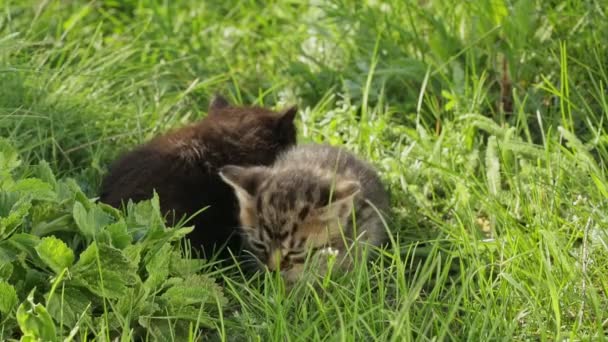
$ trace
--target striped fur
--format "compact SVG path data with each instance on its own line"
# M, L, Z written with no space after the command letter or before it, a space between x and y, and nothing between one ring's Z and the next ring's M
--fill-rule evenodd
M387 241L387 235L379 213L386 214L389 209L389 197L372 166L345 150L325 145L302 145L288 150L270 167L250 167L228 166L221 169L221 177L233 187L239 201L241 228L248 248L262 264L272 270L281 269L287 280L295 280L299 278L303 263L309 251L316 251L329 247L337 250L344 268L349 268L352 258L346 256L351 246L358 246L363 242L378 246Z

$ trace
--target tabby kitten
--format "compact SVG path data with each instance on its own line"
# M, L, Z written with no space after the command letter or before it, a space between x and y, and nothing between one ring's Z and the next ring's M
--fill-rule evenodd
M165 213L170 213L167 224L173 224L185 216L189 217L204 208L210 206L194 217L188 224L196 227L188 236L194 249L202 246L204 256L209 257L217 250L223 250L221 257L229 257L229 252L220 247L226 245L234 251L240 250L239 234L233 234L238 225L237 208L238 203L231 188L219 178L218 171L223 165L270 165L280 152L295 144L296 134L294 119L297 110L294 106L278 113L260 107L232 107L223 97L215 97L209 106L208 115L199 122L158 137L126 153L113 164L102 182L100 200L115 207L129 200L138 201L152 197L154 189L159 194L161 210Z
M280 270L285 280L293 282L301 277L304 263L309 252L316 253L332 249L338 253L339 266L348 270L352 265L353 255L351 247L361 247L363 242L376 246L387 242L387 234L380 215L389 212L389 198L374 168L345 150L325 145L310 145L293 147L280 156L271 167L258 166L254 167L226 166L220 170L221 177L233 187L239 202L241 227L247 249L254 254L260 266L265 266L270 270Z

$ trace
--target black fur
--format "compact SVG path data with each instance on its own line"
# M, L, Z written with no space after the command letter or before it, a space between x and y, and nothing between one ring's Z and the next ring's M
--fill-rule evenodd
M185 215L189 217L204 207L209 206L206 210L197 215L188 225L194 224L195 230L188 236L194 248L202 247L203 256L210 257L212 252L225 244L236 253L240 246L240 240L235 232L238 226L238 204L231 187L220 179L217 170L226 165L270 165L280 152L296 143L296 129L294 123L296 108L292 107L280 113L257 107L233 107L223 98L217 97L210 103L208 116L199 122L158 137L149 142L126 153L112 164L108 173L102 182L100 200L115 207L119 207L130 199L137 201L151 198L154 190L159 194L161 209L168 214L167 220L170 225L178 221ZM219 256L226 258L229 254L225 249Z

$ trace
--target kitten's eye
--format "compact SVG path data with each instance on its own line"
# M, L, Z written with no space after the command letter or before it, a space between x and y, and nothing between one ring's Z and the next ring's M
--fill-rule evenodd
M290 251L285 255L285 259L289 259L292 263L302 263L306 260L307 252L306 250L293 250L295 251Z
M290 250L285 256L286 258L291 257L299 256L306 253L306 251L302 250L303 251L297 250Z
M260 251L265 251L266 249L266 245L258 241L250 240L250 243L252 247Z

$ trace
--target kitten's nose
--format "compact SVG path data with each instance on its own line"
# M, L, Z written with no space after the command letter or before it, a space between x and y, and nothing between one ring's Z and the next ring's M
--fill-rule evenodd
M276 250L272 251L270 257L268 267L271 271L277 270L281 265L282 254L280 250L281 249L274 249Z
M282 271L289 269L291 266L287 259L283 257L281 249L277 249L272 252L271 253L271 257L269 261L270 261L268 266L269 270L274 271L278 269Z

